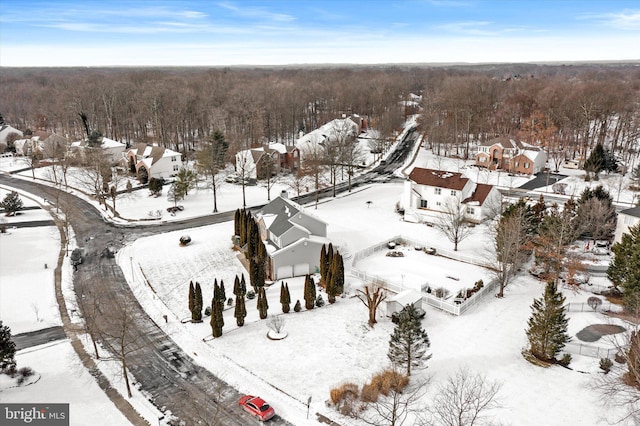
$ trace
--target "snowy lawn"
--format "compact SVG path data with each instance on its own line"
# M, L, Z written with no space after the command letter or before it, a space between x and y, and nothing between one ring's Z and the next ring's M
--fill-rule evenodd
M346 381L363 384L375 373L388 365L387 353L389 336L394 326L381 309L378 324L372 329L368 327L366 308L353 296L362 283L348 275L346 284L349 294L332 305L285 315L287 338L275 342L267 338L268 320L259 320L255 300L247 301L247 315L245 327L237 328L232 308L225 309L223 337L212 341L207 317L202 324L181 323L189 316L187 301L189 279L198 280L202 285L205 304L211 299L213 278L224 279L227 297L232 293L233 277L243 270L231 247L232 222L189 230L194 243L181 248L177 241L184 231L144 238L119 252L118 259L137 296L145 308L194 359L245 392L258 393L272 403L278 413L295 424L318 424L315 420L306 420L306 399L312 397L311 410L333 417L343 424L351 424L325 405L331 389ZM618 413L599 404L601 396L586 387L599 375L598 359L573 355L572 370L556 366L545 369L531 365L520 354L527 345L525 331L533 299L542 296L544 284L524 273L508 287L504 300L488 297L480 304L458 318L429 307L423 324L430 337L432 358L427 369L416 373L415 381L432 374L432 385L423 402L429 403L436 385L464 366L502 384L499 396L503 408L494 412L496 419L505 424L530 425L603 424ZM329 223L329 237L349 254L398 234L450 248L434 228L402 222L393 210L400 185L369 187L307 209ZM405 280L419 279L421 269L428 268L422 279L427 281L438 274L459 275L466 287L482 277L482 268L465 270L469 265L448 260L439 265L438 258L407 248L406 258L371 257L360 262L370 271L390 272L383 262L406 262L400 267L392 267L397 280L406 268ZM606 323L609 319L592 312L570 312L570 332L573 336L587 325ZM490 239L486 228L476 227L477 233L461 244L461 252L471 255L479 251L486 252ZM267 289L270 315L281 314L279 281ZM303 304L303 278L288 279L293 305L299 298ZM569 302L585 303L590 293L574 293L567 289L565 293ZM160 318L165 314L170 315L167 325ZM146 276L153 290L144 282Z

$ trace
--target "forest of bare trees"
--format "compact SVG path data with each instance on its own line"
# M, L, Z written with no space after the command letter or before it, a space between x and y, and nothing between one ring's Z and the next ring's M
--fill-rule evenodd
M230 153L274 141L292 144L302 132L308 132L343 114L358 114L366 118L370 125L389 137L401 124L407 112L398 106L413 93L422 95L420 125L436 153L467 158L473 155L472 144L499 136L510 135L542 144L550 153L562 152L568 158L584 159L592 146L602 142L626 164L639 148L633 144L640 134L640 69L631 65L582 64L569 66L535 65L508 65L456 67L385 66L296 68L150 68L146 69L108 68L3 69L0 78L0 112L7 123L19 129L47 130L77 141L87 133L78 114L85 113L89 128L113 139L131 143L152 142L181 152L190 160L199 142L216 130L223 132L230 145Z

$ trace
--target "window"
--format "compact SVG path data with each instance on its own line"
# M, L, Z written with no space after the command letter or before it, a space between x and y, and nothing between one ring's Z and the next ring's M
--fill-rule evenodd
M440 195L441 193L441 188L435 188L435 193L436 195Z
M441 206L442 205L440 201L437 201L436 204L437 206Z
M174 162L178 161L177 160L177 157L173 156L172 158L171 156L171 161Z
M517 160L515 163L515 167L519 167L519 163Z
M530 163L526 162L524 164L524 168L526 169L530 168Z
M423 199L421 199L420 202L420 208L427 208L428 206L428 201Z
M467 207L466 209L466 213L469 214L474 214L474 208L472 207Z
M293 157L296 158L298 157L298 151L293 151Z
M456 196L457 194L458 193L454 190L451 191L451 196Z
M173 167L173 171L179 171L179 167L178 165L174 165Z
M479 162L483 163L487 160L486 159L484 156L480 156L482 157L479 157Z

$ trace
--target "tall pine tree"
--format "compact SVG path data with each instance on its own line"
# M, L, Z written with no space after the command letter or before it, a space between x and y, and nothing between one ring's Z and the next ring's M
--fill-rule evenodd
M236 296L236 300L234 312L234 317L236 318L236 322L239 327L242 327L244 324L244 320L247 314L244 295L239 295L241 296Z
M325 280L327 273L327 268L328 266L327 261L326 244L323 244L321 248L320 259L320 285L326 288L326 284Z
M194 285L192 281L190 281L188 295L188 307L191 313L192 321L194 320L194 316L195 298L195 294Z
M628 231L622 234L621 241L613 245L612 250L614 257L607 270L607 275L614 285L623 289L623 305L626 311L630 313L640 313L640 223L628 229Z
M198 323L202 323L202 315L203 303L202 290L198 281L195 285L194 298L194 309L192 312L192 321Z
M220 289L217 283L217 280L214 280L214 295L212 299L212 308L211 306L212 314L211 319L212 335L216 338L221 336L223 327L224 326L223 311L224 302L221 303L220 299L221 294Z
M409 303L399 314L399 321L395 327L390 339L389 344L388 359L395 365L405 367L407 376L410 376L412 368L418 368L423 366L425 362L431 358L431 355L426 355L426 351L430 346L430 342L427 334L421 325L421 320L418 315L414 306Z
M290 305L291 301L289 292L288 285L284 283L281 283L280 298L280 302L282 305L282 312L285 313L289 313L290 309Z
M264 287L260 287L258 293L258 298L257 305L259 312L260 319L266 319L268 314L268 304Z
M530 351L532 355L541 360L547 362L555 362L556 357L564 347L566 343L570 341L570 337L567 333L568 319L565 313L565 297L558 291L555 283L551 280L546 287L543 297L539 299L535 299L531 307L532 311L532 315L528 321L528 328L526 332L530 345Z
M305 307L308 311L314 308L316 297L316 293L315 284L313 280L309 274L305 275L304 293Z

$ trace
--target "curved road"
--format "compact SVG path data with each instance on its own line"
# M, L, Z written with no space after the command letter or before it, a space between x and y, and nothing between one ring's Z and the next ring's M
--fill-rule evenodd
M232 426L242 426L255 423L255 419L243 411L237 404L240 394L232 387L192 361L172 339L144 312L127 284L121 269L112 258L100 255L106 247L121 246L143 236L233 220L234 211L206 216L185 221L142 226L122 226L106 222L93 205L75 196L59 197L60 207L65 211L73 211L70 220L77 240L85 252L82 264L75 273L74 284L77 294L99 298L100 304L99 309L93 313L100 321L109 322L113 313L122 310L122 306L132 307L131 317L136 319L129 324L130 341L135 341L136 348L127 355L128 366L138 387L148 394L156 407L168 410L184 424L220 424ZM389 156L386 164L352 180L352 188L368 183L381 176L390 179L394 170L400 167L410 152L416 137L413 129ZM10 186L55 201L57 189L27 180L0 174L0 184ZM312 202L316 195L311 194L295 198L300 203ZM277 417L269 422L274 425L290 425L284 420ZM320 192L320 198L332 195L332 187ZM348 190L346 183L336 186L336 193ZM97 292L106 293L109 297L98 297Z

